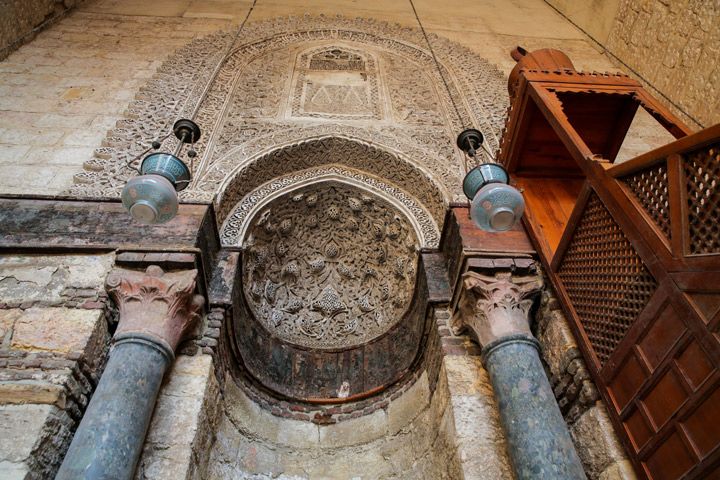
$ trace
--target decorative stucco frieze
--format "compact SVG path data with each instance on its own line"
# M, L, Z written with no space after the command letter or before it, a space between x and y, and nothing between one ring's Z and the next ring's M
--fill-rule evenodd
M71 194L95 197L116 197L134 171L126 166L153 139L164 134L178 117L193 116L205 131L196 147L195 180L180 198L190 201L217 201L221 223L233 207L251 190L233 187L234 179L276 149L308 139L330 135L356 139L379 150L388 149L393 158L379 177L416 197L441 224L443 215L437 212L439 193L443 204L461 195L462 159L453 146L454 136L462 127L475 126L485 134L490 149L495 149L507 106L503 75L482 58L456 43L430 35L450 90L448 94L419 30L363 19L307 16L277 19L248 24L238 39L226 31L195 40L171 55L128 108L126 117L112 130L71 189ZM316 84L307 85L309 73L345 88L321 95ZM410 171L425 178L420 188L396 182ZM352 74L357 88L346 89L339 77ZM321 105L310 106L308 97L318 94ZM418 194L431 184L429 199ZM294 105L302 105L301 116L294 116ZM378 165L365 162L372 173Z

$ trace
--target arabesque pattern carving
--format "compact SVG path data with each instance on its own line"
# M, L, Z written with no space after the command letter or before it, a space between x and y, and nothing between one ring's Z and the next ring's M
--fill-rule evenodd
M382 334L403 318L412 297L416 271L417 239L413 229L406 219L388 203L361 190L339 183L324 183L296 190L273 201L253 219L245 241L246 250L243 278L246 299L255 316L266 328L287 342L314 348L336 348L362 344Z
M399 56L386 54L383 58L385 67L384 71L390 97L393 116L398 122L441 127L445 124L445 116L431 80L418 65Z
M245 196L236 206L220 230L220 238L223 245L234 246L241 246L242 237L255 210L261 202L279 191L290 188L294 185L322 181L329 176L340 177L361 184L386 198L390 198L403 205L418 225L419 231L419 245L423 247L438 248L440 235L437 225L427 211L417 202L402 191L375 178L354 170L337 165L327 167L305 170L301 172L276 178L261 186Z
M209 182L219 181L223 178L231 179L222 188L223 193L216 211L220 222L223 222L239 202L234 199L241 199L261 185L276 178L308 169L335 164L340 164L384 180L414 197L425 207L435 220L436 224L441 225L444 218L446 193L433 181L432 177L388 149L380 148L376 145L341 137L337 126L326 124L322 129L299 131L298 136L306 139L276 149L258 158L253 158L248 163L233 164L233 159L239 162L242 155L239 151L231 154L224 160L215 165ZM318 138L314 133L335 132L335 134L323 135Z
M104 145L86 165L85 171L77 176L78 183L70 190L71 194L96 197L117 197L125 182L134 172L124 164L142 150L149 140L166 132L177 117L194 115L206 133L196 146L199 153L194 182L182 195L184 200L209 201L228 183L228 175L240 175L237 165L262 155L271 148L301 140L304 132L322 132L357 138L407 154L429 176L459 199L462 168L459 155L452 147L455 133L462 128L473 125L483 132L491 149L497 149L497 134L503 125L507 103L503 76L500 72L468 49L441 37L431 36L431 41L450 83L450 97L445 90L419 30L372 20L305 16L300 18L283 18L247 24L230 56L224 61L214 82L208 87L208 80L229 45L231 34L219 33L193 41L170 57L160 68L129 108L127 118L109 133ZM304 46L325 42L327 47L350 45L354 52L371 52L376 60L392 63L390 95L394 100L399 122L380 126L369 120L363 125L338 122L332 125L311 119L277 121L294 98L288 79L295 53ZM432 120L436 102L425 98L427 91L418 78L408 89L400 83L421 70L439 96L439 111L451 112L438 117L441 125ZM343 54L333 61L338 66L341 56L348 66L359 66L358 53ZM242 198L226 194L221 196L229 203L228 210ZM460 118L455 115L452 103L458 106ZM320 66L319 59L306 65Z

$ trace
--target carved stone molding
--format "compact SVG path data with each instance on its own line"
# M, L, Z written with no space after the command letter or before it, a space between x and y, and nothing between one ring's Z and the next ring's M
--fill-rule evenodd
M252 221L244 242L243 283L247 302L257 320L270 332L287 342L311 348L344 348L360 345L380 336L403 318L412 298L416 273L417 237L407 219L390 204L375 196L346 184L327 182L294 190L270 202Z
M106 289L119 308L119 323L114 337L138 334L153 338L172 352L187 333L192 329L199 318L204 300L202 296L194 294L198 270L192 270L177 272L164 272L159 266L151 265L144 272L122 269L114 269L106 278Z
M218 189L221 193L216 201L218 219L221 224L236 204L261 184L286 175L312 168L338 164L378 178L406 192L418 200L428 211L439 225L443 223L446 207L452 197L439 178L452 178L459 174L445 165L434 168L435 174L423 166L441 154L422 150L411 140L389 128L383 132L327 123L321 126L296 126L284 132L282 142L278 145L278 138L259 136L216 162L196 184L224 182ZM264 151L262 155L246 158L247 149Z
M457 333L467 330L478 342L483 347L503 338L518 335L532 336L530 329L529 312L535 298L543 286L542 277L536 275L516 277L509 272L500 272L491 277L474 272L468 272L463 275L461 296L458 304L458 308L453 318L453 330Z
M437 224L421 204L401 190L376 178L339 165L332 165L325 168L310 169L294 174L277 177L245 195L232 211L220 230L220 238L223 245L232 246L240 246L251 219L258 209L277 196L308 184L335 181L356 185L397 205L409 218L414 223L421 247L438 248L440 236Z

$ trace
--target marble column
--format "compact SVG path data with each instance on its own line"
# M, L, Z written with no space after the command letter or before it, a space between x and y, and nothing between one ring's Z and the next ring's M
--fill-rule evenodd
M195 325L204 299L194 293L197 270L167 273L157 266L149 266L145 272L118 269L111 272L106 281L107 290L118 306L119 321L105 370L81 421L58 473L55 479L105 479L120 480L133 478L164 373L173 362L175 349L185 334Z
M516 277L509 272L496 273L493 277L473 272L469 272L463 275L461 298L452 324L456 331L466 330L482 345L482 360L492 383L508 445L512 466L518 480L547 478L575 480L585 478L584 471L540 360L538 342L533 336L530 329L529 313L535 296L542 289L542 278L536 275Z

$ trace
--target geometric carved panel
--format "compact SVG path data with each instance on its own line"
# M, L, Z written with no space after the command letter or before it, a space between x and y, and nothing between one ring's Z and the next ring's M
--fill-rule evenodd
M595 193L592 193L559 268L558 274L601 365L605 363L647 304L657 287L656 282L628 240Z
M292 117L328 118L381 119L376 63L373 57L366 53L362 54L344 47L332 46L325 46L300 55L295 66L298 72L295 82L294 94L292 102Z

